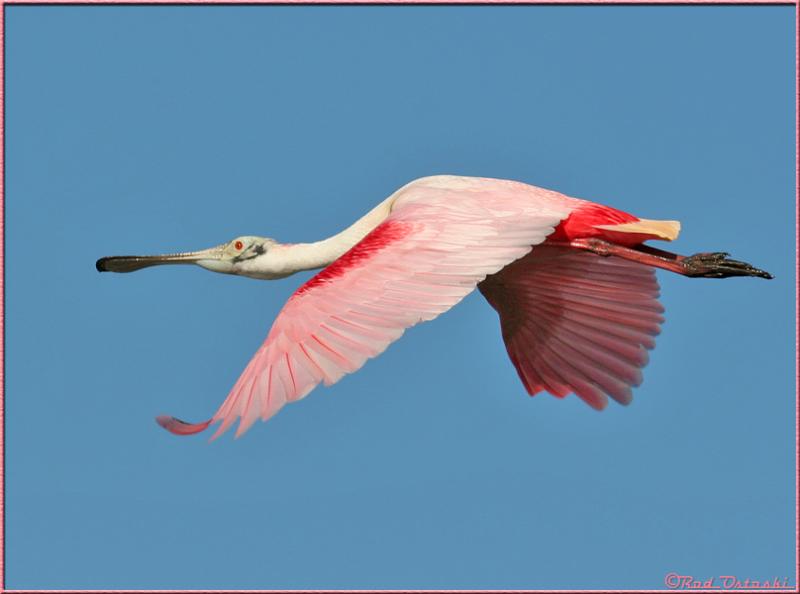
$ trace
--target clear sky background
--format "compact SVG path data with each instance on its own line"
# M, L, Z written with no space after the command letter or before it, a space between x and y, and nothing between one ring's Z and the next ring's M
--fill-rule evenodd
M794 11L788 7L6 7L6 340L6 587L21 588L659 588L666 573L794 581ZM702 280L659 273L667 319L632 405L595 412L576 398L528 397L504 351L496 314L477 293L434 322L416 327L356 374L285 409L240 439L177 438L160 429L152 419L163 412L196 421L212 414L266 335L275 314L308 274L268 283L176 266L128 275L97 274L98 256L200 249L249 233L291 242L320 239L346 227L406 181L440 173L512 178L602 202L648 218L680 219L685 227L674 249L684 253L725 250L772 272L777 279Z

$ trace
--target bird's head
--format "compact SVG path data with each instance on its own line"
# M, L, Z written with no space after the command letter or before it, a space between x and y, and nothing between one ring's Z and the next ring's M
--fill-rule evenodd
M269 263L271 250L280 245L273 239L254 236L242 236L220 245L199 251L147 256L115 256L100 258L96 263L97 270L103 272L107 271L124 273L136 271L151 266L170 264L194 264L215 272L263 278L279 278L287 275L278 270L271 270Z

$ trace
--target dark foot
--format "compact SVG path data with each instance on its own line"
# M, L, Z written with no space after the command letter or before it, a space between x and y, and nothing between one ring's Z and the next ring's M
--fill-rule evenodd
M728 259L728 253L720 252L714 253L699 253L683 258L680 262L684 274L690 277L723 278L737 276L753 276L772 280L772 275L749 264L744 262Z

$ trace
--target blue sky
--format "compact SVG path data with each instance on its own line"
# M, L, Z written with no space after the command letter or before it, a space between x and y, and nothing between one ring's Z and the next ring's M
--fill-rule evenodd
M794 38L791 7L11 7L6 9L6 557L9 588L659 588L669 571L706 579L721 575L794 581ZM647 218L680 219L684 234L672 247L683 253L723 250L773 272L775 279L701 280L659 273L667 319L632 405L595 412L577 398L527 397L505 353L495 312L476 293L434 322L415 327L381 356L331 388L319 389L238 440L173 437L153 423L159 413L200 421L215 410L266 334L281 305L308 274L269 283L174 266L127 275L97 274L93 262L102 255L200 249L249 233L291 242L320 239L347 226L400 185L436 172L512 178L605 203Z

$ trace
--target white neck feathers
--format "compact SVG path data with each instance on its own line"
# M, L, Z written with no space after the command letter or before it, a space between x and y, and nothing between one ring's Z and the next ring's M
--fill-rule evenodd
M301 254L305 252L309 258L310 265L301 269L321 268L328 265L340 257L361 240L388 217L395 199L394 194L379 204L369 212L346 229L335 235L320 241L308 244L298 244L292 247L298 250Z
M341 232L324 240L312 243L288 244L277 244L266 254L249 262L244 262L236 273L246 276L265 279L281 278L303 270L310 270L325 267L333 262L345 253L388 217L397 195L397 192L382 202L353 224Z

